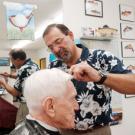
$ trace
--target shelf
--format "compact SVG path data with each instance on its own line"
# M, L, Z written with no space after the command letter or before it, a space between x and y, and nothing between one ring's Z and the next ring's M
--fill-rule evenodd
M81 37L80 39L85 40L93 40L106 41L111 41L111 40L115 38L113 36L109 37L95 37L97 36L93 37L85 37L87 36L83 37L85 36Z

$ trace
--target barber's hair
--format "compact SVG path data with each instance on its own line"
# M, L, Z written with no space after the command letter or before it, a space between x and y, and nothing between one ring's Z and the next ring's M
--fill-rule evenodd
M59 29L64 35L68 35L69 30L70 31L68 27L67 27L63 24L54 24L56 23L48 25L43 34L43 39L45 36L46 35L51 31L51 29L55 27Z
M66 73L59 69L54 68L52 69L48 69L40 70L34 73L26 79L24 87L24 96L26 100L27 105L30 113L32 114L36 114L40 112L42 109L42 101L46 98L51 96L54 97L59 97L63 96L66 91L67 87L67 81L72 79L72 77L71 75Z
M20 49L12 49L9 53L9 54L15 61L16 59L25 60L26 58L26 52L25 54L24 50Z

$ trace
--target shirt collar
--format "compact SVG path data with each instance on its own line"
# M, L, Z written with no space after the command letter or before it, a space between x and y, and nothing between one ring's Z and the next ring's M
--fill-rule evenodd
M51 131L58 132L58 129L47 124L46 123L36 119L29 114L26 116L27 119L36 121L37 122L42 126L47 129Z
M83 45L81 44L76 44L76 46L82 49L81 57L80 57L79 61L76 62L79 63L80 61L84 61L87 60L88 56L90 55L89 51L90 50Z
M23 65L24 65L28 62L32 60L30 58L26 60Z

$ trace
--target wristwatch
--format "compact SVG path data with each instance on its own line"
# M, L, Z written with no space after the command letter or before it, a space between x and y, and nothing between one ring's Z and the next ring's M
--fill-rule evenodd
M97 84L103 84L104 82L107 78L107 74L103 73L105 72L99 71L98 72L101 78L98 82L94 82Z

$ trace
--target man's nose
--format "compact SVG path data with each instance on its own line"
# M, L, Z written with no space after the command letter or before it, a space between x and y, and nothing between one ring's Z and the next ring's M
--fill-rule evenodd
M53 47L53 52L54 54L58 53L60 48L56 46Z

